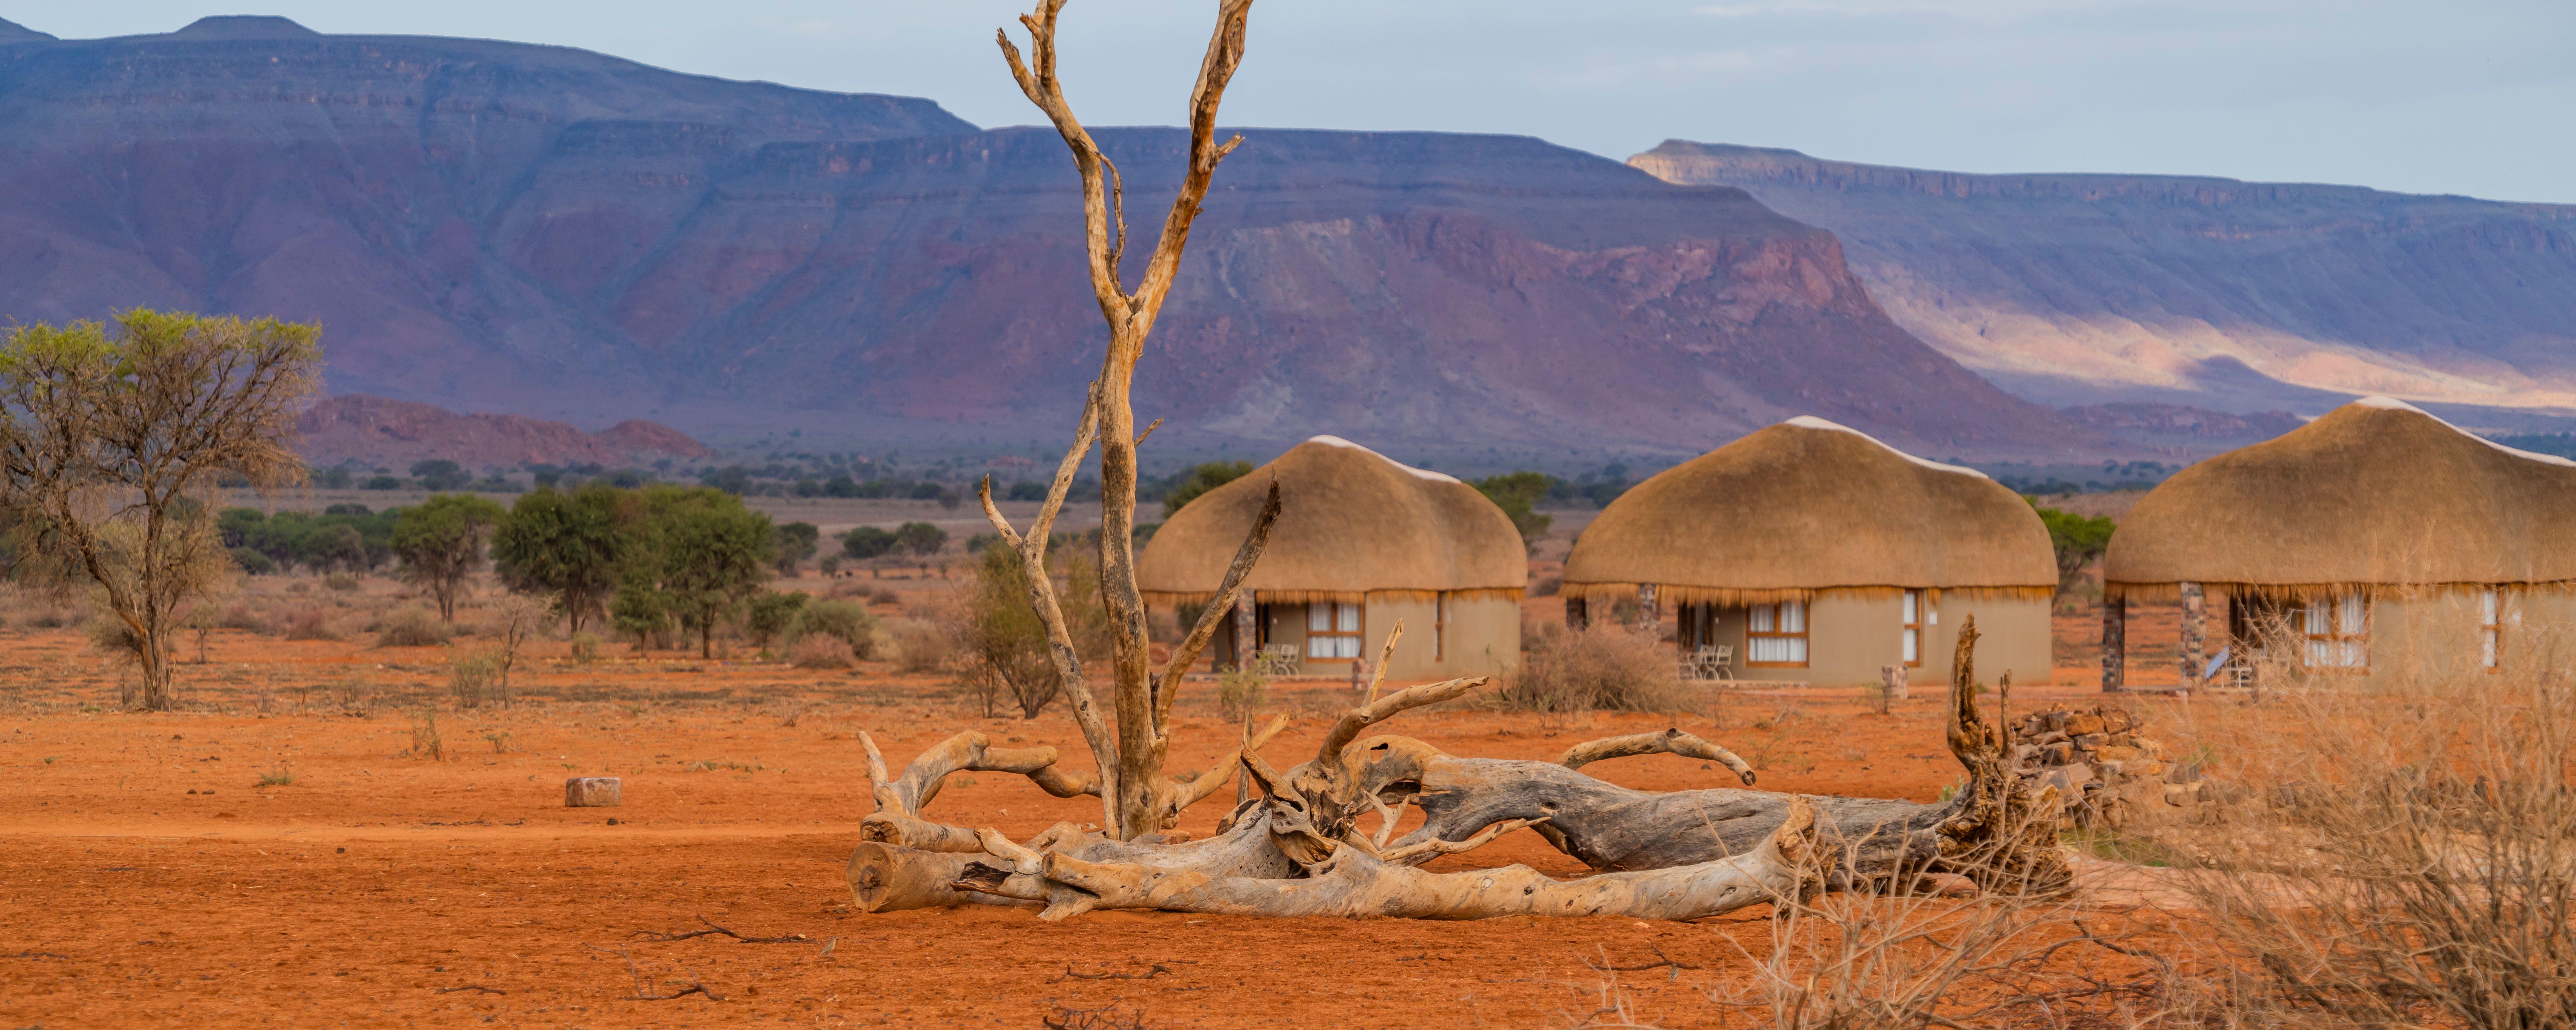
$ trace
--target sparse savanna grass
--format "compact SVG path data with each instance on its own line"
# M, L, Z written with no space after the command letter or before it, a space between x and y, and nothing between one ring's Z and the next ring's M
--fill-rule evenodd
M256 786L261 787L274 787L289 786L296 782L296 777L291 769L282 764L260 774Z
M444 761L447 757L443 744L443 738L437 725L435 706L423 706L412 713L411 720L412 747L409 753L416 757L423 758L433 761Z
M814 633L800 638L789 647L789 660L796 667L806 669L844 669L856 667L857 657L847 643L838 637Z
M2179 726L2216 787L2187 812L2131 833L2169 854L2210 963L2230 973L2192 981L2198 1005L2239 1025L2335 1028L2426 1026L2513 1028L2576 1026L2576 686L2551 663L2525 669L2403 681L2377 689L2321 678L2277 677L2257 705L2202 705Z

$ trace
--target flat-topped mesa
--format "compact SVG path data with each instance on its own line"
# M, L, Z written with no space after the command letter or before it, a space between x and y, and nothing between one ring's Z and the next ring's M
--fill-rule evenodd
M324 35L283 16L247 15L224 15L203 17L170 34L166 38L194 40L300 39L320 39Z

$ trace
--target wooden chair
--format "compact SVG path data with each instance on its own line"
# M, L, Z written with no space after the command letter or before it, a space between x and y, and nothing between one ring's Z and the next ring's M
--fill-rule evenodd
M1303 671L1303 662L1297 646L1293 644L1275 643L1261 646L1255 657L1255 674L1267 677L1282 677L1300 675Z
M1733 648L1729 646L1702 645L1681 658L1679 671L1682 679L1689 680L1704 680L1731 679L1731 663Z

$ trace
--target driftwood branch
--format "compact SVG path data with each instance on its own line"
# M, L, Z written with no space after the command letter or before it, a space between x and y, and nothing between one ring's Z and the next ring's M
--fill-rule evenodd
M1734 771L1744 785L1752 786L1756 779L1755 771L1733 752L1677 728L1671 728L1657 733L1645 733L1602 739L1576 745L1565 752L1557 763L1569 769L1577 769L1592 762L1613 758L1660 753L1666 753L1718 762Z

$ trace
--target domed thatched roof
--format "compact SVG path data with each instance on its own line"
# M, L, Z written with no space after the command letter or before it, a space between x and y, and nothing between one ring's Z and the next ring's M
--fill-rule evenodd
M1526 551L1509 517L1473 487L1444 474L1411 468L1337 437L1319 436L1297 446L1251 473L1192 500L1157 531L1138 560L1138 583L1154 601L1201 600L1214 593L1257 516L1274 476L1281 488L1282 509L1266 550L1246 585L1275 600L1358 600L1369 591L1520 590L1527 582Z
M1581 534L1565 568L1569 594L1611 594L1657 583L1665 600L1727 604L1766 603L1830 589L1979 588L2048 592L2058 582L2053 549L2043 525L2024 499L1975 470L1926 461L1895 450L1868 436L1822 419L1802 416L1764 429L1646 480L1611 503Z
M2205 460L2176 474L2145 496L2119 525L2105 559L2106 578L2115 594L2140 597L2188 581L2302 593L2338 585L2418 585L2576 581L2576 461L2506 448L2467 433L2402 402L2374 396L2348 404L2280 437Z

